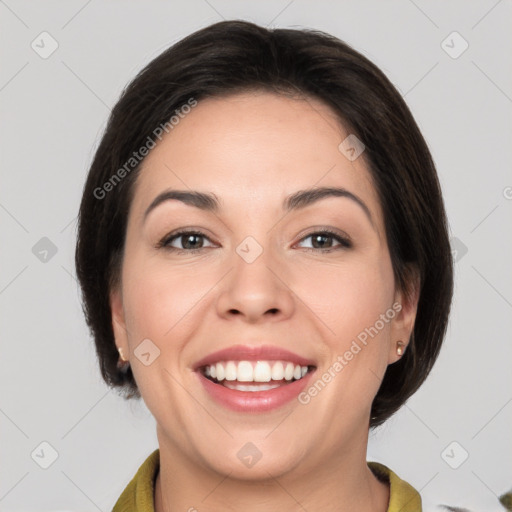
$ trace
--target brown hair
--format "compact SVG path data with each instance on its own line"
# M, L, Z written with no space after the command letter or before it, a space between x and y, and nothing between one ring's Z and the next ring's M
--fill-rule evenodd
M80 208L75 259L77 275L82 291L84 313L95 342L102 375L107 384L125 391L127 397L140 396L132 372L121 373L116 366L118 357L113 334L108 292L119 280L128 215L140 162L132 162L134 152L145 145L159 126L165 125L176 111L190 100L226 95L250 89L262 89L282 94L297 93L324 101L365 145L364 155L382 206L387 239L397 287L409 294L413 285L409 271L413 266L419 271L420 291L416 320L408 349L398 362L389 366L372 406L370 426L378 426L395 412L421 385L429 373L437 357L446 332L453 291L453 266L446 215L436 170L426 143L402 97L378 67L348 45L333 36L315 30L267 29L245 21L224 21L204 28L186 37L162 53L145 67L125 89L113 110L87 176Z

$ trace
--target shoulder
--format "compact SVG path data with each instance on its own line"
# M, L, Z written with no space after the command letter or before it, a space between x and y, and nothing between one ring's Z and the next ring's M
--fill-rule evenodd
M135 475L126 487L114 506L111 512L154 512L154 485L156 477L158 473L160 460L159 455L159 449L156 449L148 456L139 468Z

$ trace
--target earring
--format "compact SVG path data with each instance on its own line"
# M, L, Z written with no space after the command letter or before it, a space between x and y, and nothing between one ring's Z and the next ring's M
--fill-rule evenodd
M397 341L397 345L396 352L398 356L402 356L404 352L405 348L405 343L402 341Z
M130 366L130 364L128 360L124 358L122 351L122 348L118 348L118 351L120 356L117 363L117 368L121 373L126 374Z

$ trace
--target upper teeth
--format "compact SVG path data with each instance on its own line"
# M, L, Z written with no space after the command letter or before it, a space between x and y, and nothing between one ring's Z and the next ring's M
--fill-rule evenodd
M220 381L225 380L229 381L252 382L269 382L272 380L284 380L300 379L309 371L307 366L294 365L292 362L280 361L224 361L204 367L204 374Z

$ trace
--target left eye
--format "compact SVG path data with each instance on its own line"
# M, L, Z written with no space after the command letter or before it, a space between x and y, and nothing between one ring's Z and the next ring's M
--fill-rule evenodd
M307 247L305 248L310 249L329 250L337 247L346 248L350 248L352 245L348 239L337 234L329 231L322 231L318 232L312 233L303 238L302 241L312 238L312 247ZM333 240L335 240L339 242L338 246L332 246Z

